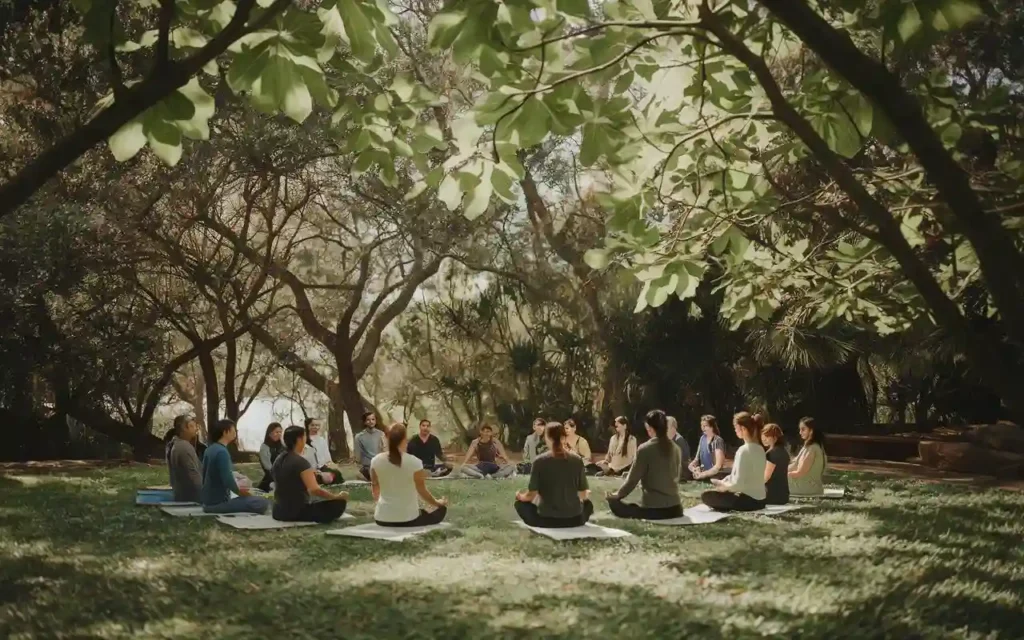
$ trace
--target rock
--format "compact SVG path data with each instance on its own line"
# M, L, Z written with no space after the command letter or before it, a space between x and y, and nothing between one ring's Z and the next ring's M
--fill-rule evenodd
M953 442L933 440L924 440L919 443L919 454L923 465L937 469L956 472L989 475L1000 477L1015 477L1024 472L1024 454L991 449L973 442Z
M995 450L1024 454L1024 428L1009 422L999 422L995 424L972 426L970 433L971 439L982 445Z

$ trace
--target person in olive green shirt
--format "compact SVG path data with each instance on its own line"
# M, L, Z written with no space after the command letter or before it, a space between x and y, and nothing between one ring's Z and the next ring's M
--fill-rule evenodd
M608 505L613 514L621 518L656 520L681 517L683 513L677 485L682 460L679 448L668 438L666 417L663 411L653 410L645 417L646 429L650 439L637 449L636 459L623 484L618 490L607 495ZM643 492L640 505L622 502L639 484Z
M526 525L543 528L567 528L585 525L593 513L583 459L568 451L565 440L566 434L563 426L557 423L550 423L545 429L544 439L549 451L538 456L533 463L528 490L517 492L514 506L517 513Z

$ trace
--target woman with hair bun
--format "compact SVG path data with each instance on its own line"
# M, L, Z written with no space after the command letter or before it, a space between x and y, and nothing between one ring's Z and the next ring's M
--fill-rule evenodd
M636 459L629 471L624 483L618 490L607 495L608 505L613 514L621 518L656 520L672 519L683 515L678 486L679 469L682 459L679 448L668 438L666 414L660 410L652 410L645 416L645 427L650 439L636 450ZM623 501L639 484L642 492L640 505Z
M446 498L435 498L425 484L429 474L423 467L422 461L407 452L408 439L405 424L396 423L389 428L387 434L387 451L378 454L372 458L369 467L372 494L376 504L373 518L378 525L389 527L413 527L439 524L446 516L448 502ZM420 508L417 496L435 509L429 512Z
M766 490L764 479L766 462L765 452L759 440L760 432L759 416L753 416L747 412L741 412L734 416L733 423L736 435L742 439L744 443L737 451L731 473L725 480L711 479L716 489L702 493L702 502L716 511L755 511L765 508Z

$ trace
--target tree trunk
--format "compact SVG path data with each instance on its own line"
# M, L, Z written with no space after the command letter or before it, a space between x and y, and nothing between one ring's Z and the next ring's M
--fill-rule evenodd
M220 399L217 373L211 350L204 350L200 352L198 357L202 371L206 398L206 420L208 428L212 427L219 419Z
M362 397L358 389L357 382L351 372L351 364L349 363L349 371L345 372L339 368L342 373L336 385L337 395L344 413L348 420L353 433L362 426L362 415L365 410ZM343 424L339 424L339 431L344 448L342 452L346 458L351 455L347 442L347 436Z
M332 380L327 391L329 402L329 408L327 420L329 446L334 460L344 460L349 458L351 454L348 442L347 431L344 424L345 410L346 405L342 398L338 384Z

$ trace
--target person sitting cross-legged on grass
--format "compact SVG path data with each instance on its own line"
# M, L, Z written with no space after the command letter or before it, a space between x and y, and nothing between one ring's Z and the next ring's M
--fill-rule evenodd
M249 513L264 514L271 504L266 498L250 495L247 488L240 488L235 478L230 454L227 447L238 436L234 421L223 419L213 425L210 430L210 444L203 457L202 464L203 482L201 494L201 500L204 512L221 514L234 513ZM229 495L233 492L239 496L234 498Z
M370 480L370 465L373 458L386 449L385 434L377 426L377 418L375 412L367 412L362 415L363 429L353 437L354 450L353 455L359 467L359 472L366 480Z
M621 476L628 472L635 460L637 452L637 439L629 433L628 421L623 415L614 419L614 433L609 442L607 454L604 459L596 464L587 465L588 472L601 476Z
M531 472L532 468L532 462L541 454L548 450L544 437L546 423L543 418L538 417L533 420L533 432L526 437L523 448L522 461L517 466L518 473L523 474L527 474Z
M579 456L567 450L565 428L556 421L547 425L545 429L545 442L550 450L534 459L528 490L517 492L514 507L519 516L527 525L544 528L567 528L585 525L593 513L593 505L589 498L590 493L583 461Z
M701 419L701 428L702 434L697 447L697 452L693 460L689 465L693 478L699 480L712 478L721 473L725 462L725 444L719 433L716 418L712 415L703 415Z
M790 458L785 446L784 438L781 428L776 424L772 423L765 426L761 433L761 442L766 450L766 464L764 478L766 489L766 504L773 505L783 505L788 503L790 492L787 474L790 462Z
M460 471L463 476L474 479L491 478L503 478L508 477L515 473L516 467L509 462L503 446L493 435L493 430L491 426L485 424L480 427L479 437L473 440L467 452ZM477 462L473 463L475 457Z
M566 436L565 441L567 451L580 457L583 461L585 465L593 463L593 455L588 441L583 436L577 435L578 427L573 417L565 421L564 426Z
M376 455L370 465L371 491L376 504L373 518L378 525L388 527L414 527L440 524L446 516L448 501L444 498L435 498L426 486L427 473L419 459L407 452L408 441L406 427L402 423L390 426L387 436L387 452ZM420 508L417 496L435 509L429 512Z
M314 417L307 417L304 423L306 435L306 445L302 455L309 462L319 484L324 485L342 484L344 480L338 466L332 459L328 439L321 434L323 429L321 421Z
M618 490L607 495L608 505L613 514L621 518L656 520L676 518L683 515L678 486L679 468L682 463L679 448L668 438L666 417L663 411L653 409L645 416L645 426L650 439L637 449L636 458L623 484ZM623 502L639 483L642 490L641 505Z
M268 425L263 443L260 448L258 457L261 468L264 472L264 476L256 486L262 491L270 491L273 482L272 471L274 463L286 450L282 440L283 428L280 423L273 422Z
M827 457L824 450L824 433L816 424L815 420L810 417L803 417L799 424L799 434L804 444L793 462L789 465L788 476L790 492L793 496L807 497L820 496L824 493L823 476L827 466Z
M410 439L407 446L407 453L419 459L430 477L444 477L450 474L453 468L451 464L447 462L440 441L437 436L431 433L431 422L427 419L422 419L419 424L419 434Z
M675 417L671 416L667 416L668 436L680 450L681 458L679 481L682 482L693 480L693 474L687 463L690 461L690 450L688 444L683 436L678 431L678 423Z
M195 448L192 443L198 431L198 426L196 422L191 416L181 415L174 419L174 434L169 441L167 449L167 459L170 483L175 501L186 502L199 502L201 498L202 482L202 474L200 460Z
M765 508L766 488L765 483L766 455L760 441L760 426L758 418L746 412L739 412L734 417L733 423L736 434L745 443L737 450L731 474L723 480L714 479L710 480L716 489L702 493L702 502L716 511L755 511Z
M323 489L317 481L315 471L309 462L302 454L306 446L306 429L298 426L289 426L282 436L285 450L275 461L272 468L272 474L275 484L274 503L272 513L273 519L285 521L328 523L339 519L345 511L348 498L348 492L331 493Z

